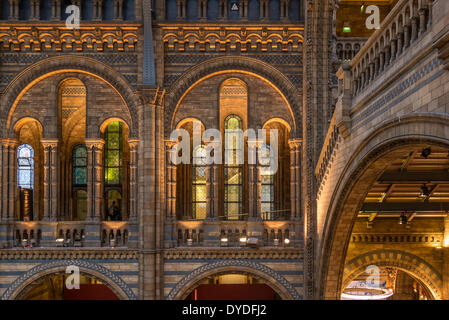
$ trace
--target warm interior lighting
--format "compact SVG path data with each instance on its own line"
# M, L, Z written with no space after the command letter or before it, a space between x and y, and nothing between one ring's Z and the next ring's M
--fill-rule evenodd
M291 244L290 243L290 240L287 238L284 239L284 244L287 245Z
M341 295L341 299L344 300L384 300L393 295L393 290L391 289L379 289L375 291L379 290L383 293L375 294L366 294L362 295L346 293L342 293Z
M245 244L244 243L246 244L247 240L247 237L245 236L241 236L239 240L241 244Z

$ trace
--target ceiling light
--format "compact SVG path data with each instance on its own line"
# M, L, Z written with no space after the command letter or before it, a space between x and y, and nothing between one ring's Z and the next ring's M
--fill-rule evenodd
M407 224L408 220L407 222L407 217L405 213L401 213L399 220L399 224L402 225L403 225Z
M428 157L431 153L431 148L429 147L424 149L423 149L421 153L421 155L422 157L427 159Z
M427 184L423 184L421 187L421 192L420 197L423 198L428 198L430 196L430 192L427 186L425 185Z

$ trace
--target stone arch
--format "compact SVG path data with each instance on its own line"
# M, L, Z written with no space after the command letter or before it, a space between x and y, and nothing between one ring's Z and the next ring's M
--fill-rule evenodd
M0 101L0 113L9 119L7 125L9 127L10 118L18 102L28 89L38 82L46 78L57 74L69 72L87 74L103 81L116 91L131 114L137 126L137 107L140 103L128 82L122 75L109 66L97 60L83 56L76 56L75 60L73 55L62 55L42 60L30 66L17 75L9 84L5 90L5 92ZM131 128L132 133L139 131L136 128Z
M83 260L59 260L40 264L32 268L18 278L6 289L1 298L3 300L11 300L18 296L24 288L38 279L51 274L65 272L67 267L73 265L78 266L82 273L95 277L100 280L121 299L128 300L136 300L137 298L133 291L129 287L121 278L106 268L98 264Z
M36 123L40 132L41 136L43 135L43 128L42 124L39 120L34 117L25 116L20 118L12 125L13 131L15 133L17 133L23 126L24 125L29 122L33 122Z
M414 277L423 283L431 294L433 299L442 299L442 294L441 290L442 286L442 275L431 265L422 259L415 255L404 251L386 249L384 250L378 250L367 252L352 259L345 264L342 289L346 287L355 277L364 272L367 266L372 265L388 267L395 267L409 273Z
M175 126L175 129L179 129L184 125L189 122L199 122L204 129L205 127L205 126L203 122L199 119L195 117L186 117L177 122Z
M344 261L355 218L363 202L366 193L377 178L388 166L392 160L409 153L409 147L420 147L434 145L449 147L449 116L439 113L431 113L421 114L417 113L403 118L398 117L380 124L352 153L351 157L339 177L330 200L330 204L327 210L323 232L323 240L320 250L320 298L331 299L338 299L342 284Z
M269 64L253 58L238 56L226 56L207 60L189 69L179 78L172 84L165 98L165 103L167 111L165 122L166 136L171 125L171 122L177 107L182 98L199 82L213 75L228 72L242 72L256 76L269 83L285 100L292 114L294 137L299 137L303 134L300 126L296 124L301 122L301 118L302 100L300 99L301 91L284 75L278 70Z
M204 265L194 270L179 281L176 285L170 292L167 297L168 300L175 300L184 299L200 281L206 277L219 273L236 271L247 272L256 276L262 279L278 294L285 300L300 300L301 298L298 293L290 283L281 275L272 269L262 264L250 261L240 260L223 260Z

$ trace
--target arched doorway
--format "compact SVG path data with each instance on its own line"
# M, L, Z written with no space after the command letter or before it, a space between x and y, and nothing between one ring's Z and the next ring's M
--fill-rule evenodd
M281 300L281 297L268 285L261 279L248 273L240 272L223 272L202 279L185 298L187 300Z
M342 292L341 297L342 300L427 300L435 298L425 284L409 272L404 269L395 267L376 267L370 266L365 271L354 276L351 281L346 282L345 287Z
M338 179L327 211L326 224L323 231L321 287L322 297L328 299L339 299L345 287L343 281L346 276L345 265L355 257L374 250L387 249L411 253L441 274L443 265L438 258L448 243L446 234L437 230L444 230L448 203L449 179L447 175L449 164L447 140L443 138L447 122L443 119L412 116L384 124L361 143L346 162L346 166ZM442 284L441 279L436 278L433 290L436 299L442 298L441 293ZM409 257L409 265L418 264L419 259ZM349 152L343 148L338 152ZM403 133L398 138L398 132Z
M119 300L119 297L105 284L100 280L90 275L85 274L81 274L80 277L79 289L75 288L70 289L66 284L67 278L71 275L60 272L44 276L36 280L29 284L16 296L16 300Z

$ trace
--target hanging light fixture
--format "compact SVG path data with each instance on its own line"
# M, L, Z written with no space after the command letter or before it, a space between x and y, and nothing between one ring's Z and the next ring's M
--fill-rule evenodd
M421 198L428 198L430 196L430 192L426 184L423 184L421 187L421 192L419 196Z
M405 212L401 213L399 220L399 224L402 225L406 225L408 221L407 222L407 217L405 213L403 213Z

